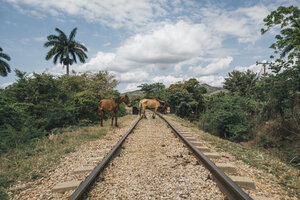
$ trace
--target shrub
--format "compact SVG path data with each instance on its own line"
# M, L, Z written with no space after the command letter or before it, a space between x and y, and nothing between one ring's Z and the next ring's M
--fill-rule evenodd
M260 147L267 148L271 148L276 146L274 142L269 138L265 135L259 135L258 142L257 146L258 145Z
M223 97L214 96L210 98L207 105L208 109L203 114L201 117L201 120L204 124L204 130L218 135L222 138L225 138L235 142L245 141L250 138L249 130L249 126L246 121L246 114L245 109L247 102L245 98L238 96L227 95Z

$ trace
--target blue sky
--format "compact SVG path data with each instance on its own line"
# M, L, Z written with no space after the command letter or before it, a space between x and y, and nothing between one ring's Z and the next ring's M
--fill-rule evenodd
M78 28L75 39L85 45L88 49L88 58L85 64L79 63L72 65L70 69L80 73L87 71L95 72L101 70L109 70L120 82L117 89L122 92L135 90L142 83L162 82L167 86L174 83L196 77L199 82L221 87L225 77L233 70L245 70L250 69L256 72L260 72L262 66L255 66L256 61L268 61L272 50L268 48L275 40L276 29L264 35L260 35L260 30L263 26L263 18L279 6L300 5L300 0L266 0L262 1L248 0L198 0L155 0L48 0L0 0L0 31L1 35L0 46L11 58L10 65L13 71L16 68L29 74L34 72L39 73L47 72L56 75L64 74L65 70L60 64L54 65L52 61L45 61L45 55L49 49L43 47L47 36L56 33L54 29L58 27L68 35L74 27ZM0 77L0 87L4 87L16 80L14 72L5 77Z

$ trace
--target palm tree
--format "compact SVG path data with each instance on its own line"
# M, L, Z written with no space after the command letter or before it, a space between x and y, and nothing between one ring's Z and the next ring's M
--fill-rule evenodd
M48 47L50 46L52 47L46 56L46 60L47 60L51 59L54 55L53 61L56 65L58 58L60 63L64 66L66 66L67 74L68 76L69 74L69 66L73 64L74 62L77 63L77 58L75 57L78 57L81 63L84 63L86 58L88 58L85 52L87 49L84 45L74 40L74 38L76 34L77 28L73 29L68 38L64 32L57 28L54 30L58 32L58 35L50 35L47 37L48 41L44 44L44 47Z
M9 64L5 61L2 59L7 59L5 60L10 61L10 56L9 56L1 51L3 51L3 50L0 46L0 76L3 76L4 77L8 75L9 72L10 74L11 70Z

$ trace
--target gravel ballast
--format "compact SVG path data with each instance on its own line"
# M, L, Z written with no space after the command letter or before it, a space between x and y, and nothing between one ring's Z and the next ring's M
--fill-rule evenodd
M120 155L115 158L104 171L92 188L88 195L89 199L224 199L224 196L214 182L210 178L210 174L195 158L179 139L172 133L171 129L167 127L166 123L160 118L152 119L149 115L148 119L143 119L136 128L123 145Z

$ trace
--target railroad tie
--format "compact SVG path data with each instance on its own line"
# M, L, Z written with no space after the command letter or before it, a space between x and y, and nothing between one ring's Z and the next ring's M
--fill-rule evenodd
M211 152L211 149L205 146L200 145L202 146L198 145L194 145L198 148L197 149L204 153L205 152Z
M180 133L186 137L193 137L193 135L191 133L187 132L183 132L182 134L182 132Z
M204 151L204 155L210 159L220 159L221 157L221 155L217 153L205 152Z
M262 196L253 196L252 199L255 200L274 200L274 198L270 198Z
M198 140L192 136L185 136L185 138L191 142L196 141Z
M92 157L87 160L90 162L98 162L102 160L104 158L102 157Z
M74 175L75 174L87 172L91 171L96 167L92 166L81 166L83 167L79 167L73 170Z
M216 166L224 172L230 174L235 174L237 171L234 165L230 163L216 163Z
M76 189L81 183L83 181L73 181L71 182L67 182L59 183L55 186L52 188L52 192L64 192L70 190Z
M193 144L194 145L197 147L200 146L204 146L206 144L204 142L200 141L196 141L192 142Z
M254 183L251 179L247 177L237 176L229 176L235 183L241 187L246 189L250 189L255 190L256 188Z

